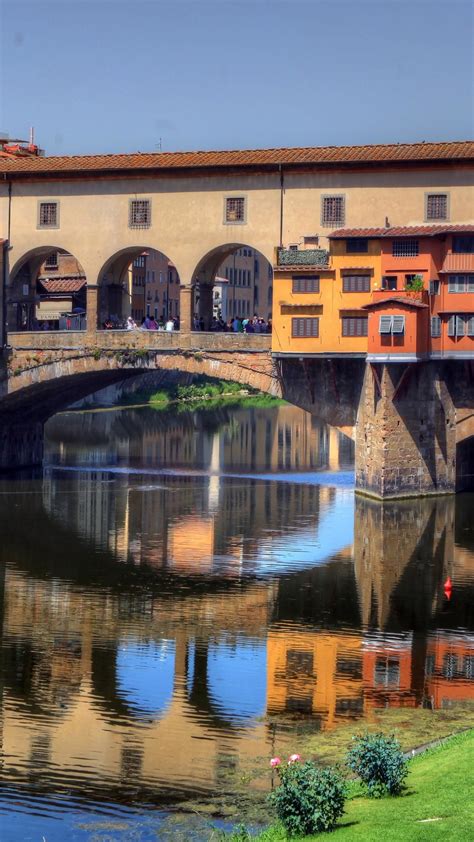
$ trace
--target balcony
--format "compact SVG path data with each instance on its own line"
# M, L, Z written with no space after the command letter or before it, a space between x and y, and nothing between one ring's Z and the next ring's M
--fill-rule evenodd
M329 251L322 249L287 249L279 248L277 251L277 266L318 266L322 268L327 268L329 261Z

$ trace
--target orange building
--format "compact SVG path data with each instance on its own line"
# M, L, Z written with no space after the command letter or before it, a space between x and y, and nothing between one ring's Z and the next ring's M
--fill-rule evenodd
M329 236L330 252L321 249L278 250L275 270L272 351L277 356L368 356L368 360L409 362L430 358L474 358L474 225L432 225L393 228L345 229L335 231Z

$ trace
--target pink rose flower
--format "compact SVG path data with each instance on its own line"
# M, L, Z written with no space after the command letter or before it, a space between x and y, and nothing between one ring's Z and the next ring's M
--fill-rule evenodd
M270 760L270 766L273 768L277 767L281 765L281 760L279 757L275 757Z
M293 754L289 757L288 762L289 765L293 763L298 762L301 760L301 756L298 754Z

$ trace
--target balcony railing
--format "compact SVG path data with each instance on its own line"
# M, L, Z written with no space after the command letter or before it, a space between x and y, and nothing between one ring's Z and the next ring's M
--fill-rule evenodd
M296 265L319 266L324 267L328 265L329 261L329 251L322 249L284 249L282 248L277 250L277 266Z
M391 290L379 288L377 289L373 289L372 298L373 302L380 302L386 299L396 298L401 299L405 299L408 301L415 301L421 303L428 303L429 295L427 290L413 291L415 290L399 289Z

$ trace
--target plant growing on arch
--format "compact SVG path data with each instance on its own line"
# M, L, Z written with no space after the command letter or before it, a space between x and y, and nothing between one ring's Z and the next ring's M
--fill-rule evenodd
M347 764L351 770L357 774L366 785L370 797L380 797L384 795L397 795L402 791L407 773L407 761L403 754L399 743L394 736L387 736L381 733L357 736L353 738L353 745L348 753Z
M277 770L280 778L280 785L270 794L270 799L276 809L277 814L289 835L296 836L331 831L335 828L338 819L343 814L346 795L346 784L340 774L333 768L320 769L311 761L301 762L300 756L296 754L290 757L286 766L282 766L279 758L273 758L269 764Z

